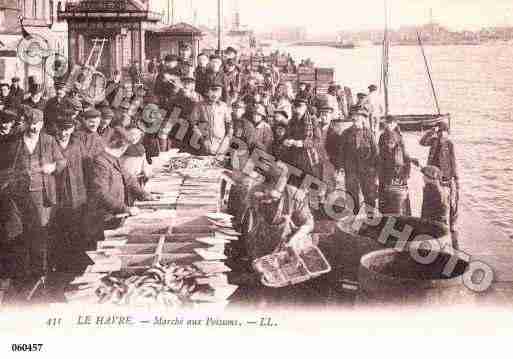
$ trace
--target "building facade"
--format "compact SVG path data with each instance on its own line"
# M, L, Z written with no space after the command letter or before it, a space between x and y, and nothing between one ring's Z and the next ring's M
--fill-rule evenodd
M112 0L108 1L92 0L86 0L67 4L58 8L58 19L68 23L68 60L73 65L87 65L95 67L107 76L111 75L116 70L121 70L126 73L132 63L136 61L143 66L146 62L146 43L150 32L156 30L157 24L161 19L161 14L150 10L150 1L128 0ZM105 39L104 43L98 41Z

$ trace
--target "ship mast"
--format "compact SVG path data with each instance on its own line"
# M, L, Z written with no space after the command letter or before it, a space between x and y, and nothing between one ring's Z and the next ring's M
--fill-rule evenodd
M385 113L385 120L388 116L389 112L389 100L388 85L389 75L388 70L389 72L389 51L390 43L389 45L388 22L388 11L387 0L384 1L385 9L385 25L383 45L383 54L382 73L383 79L382 77L384 91Z
M222 46L222 0L218 0L217 4L218 6L218 51L221 52Z

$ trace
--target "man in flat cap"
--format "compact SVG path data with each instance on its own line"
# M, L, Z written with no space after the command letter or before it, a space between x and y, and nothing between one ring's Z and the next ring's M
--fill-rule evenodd
M63 111L66 106L66 100L65 102L66 92L66 84L62 82L56 82L54 85L56 93L55 96L48 100L44 113L45 130L48 134L53 135L55 134L55 122L58 114Z
M228 59L225 64L224 74L224 78L227 97L226 100L227 105L231 106L230 105L239 98L239 95L241 91L241 76L234 60L232 59Z
M208 72L209 56L205 53L200 53L197 58L197 62L198 64L195 70L194 76L196 81L196 91L203 96L207 95L208 87Z
M12 138L16 132L16 127L15 125L18 118L18 114L12 109L5 109L0 111L0 143L5 142Z
M207 98L195 106L191 116L190 122L194 129L194 133L191 139L191 147L201 154L212 155L224 155L228 150L233 133L231 114L226 104L221 99L223 83L211 83Z
M123 100L119 106L116 112L116 116L113 125L115 126L113 127L120 126L126 128L130 127L133 123L133 109L130 102L127 100Z
M428 166L436 166L440 171L440 179L441 187L445 202L449 204L448 206L449 212L446 216L448 219L447 223L450 228L452 237L455 238L454 244L456 243L458 233L456 227L458 215L459 195L459 180L458 169L455 152L455 146L449 136L450 128L446 122L441 122L438 126L426 133L420 141L421 146L430 147L428 162Z
M101 114L98 110L92 109L88 109L82 115L82 125L80 130L77 131L72 135L78 138L85 150L85 161L84 159L86 173L90 173L90 164L92 159L104 151L104 143L97 131L101 120ZM86 184L88 187L88 182L86 177Z
M139 212L138 208L129 206L129 199L144 200L152 200L152 196L141 188L136 178L126 172L120 163L120 159L125 153L131 144L129 136L125 128L116 127L106 142L105 151L94 158L91 171L91 185L88 195L88 209L86 219L88 234L88 241L87 246L92 249L96 247L96 242L104 240L104 223L107 216L122 214L137 215Z
M358 106L353 106L351 110L351 115L353 122L352 126L344 131L339 145L337 151L335 167L337 171L343 171L345 175L345 180L346 190L354 202L354 213L358 214L360 210L360 191L361 189L366 207L367 215L370 217L375 214L377 195L377 184L378 146L373 134L364 124L368 119L368 112Z
M3 110L3 108L16 107L10 95L10 88L8 83L6 82L0 82L0 104Z
M316 178L320 178L320 158L318 148L321 138L320 129L315 118L311 116L308 110L309 99L302 97L298 97L295 101L292 119L289 123L289 137L283 142L289 149L291 164L302 171L302 175L300 179L296 177L291 178L294 182L293 184L299 186L302 180L306 175L310 175Z
M154 88L154 93L161 101L167 94L167 89L168 89L165 78L164 79L165 74L179 76L179 72L177 68L178 64L178 59L176 55L169 54L164 57L164 63L156 78Z
M43 111L36 109L30 109L25 113L26 123L26 130L17 136L15 140L8 142L1 150L5 155L0 165L0 170L11 167L16 175L16 179L12 186L12 198L19 211L23 225L23 232L22 237L26 253L25 270L28 277L39 277L45 275L48 271L49 225L52 221L57 201L55 178L66 166L66 162L55 139L42 131L43 125Z
M34 108L44 112L44 111L46 107L46 101L43 97L44 89L43 85L39 83L34 83L30 88L30 97L21 103L31 108Z
M85 245L86 230L83 219L86 213L87 193L84 161L86 157L85 149L79 139L73 135L76 127L76 123L71 112L60 113L55 120L55 138L65 159L67 160L68 166L56 176L57 205L54 228L55 234L52 249L53 257L51 261L58 271L77 273L84 270L87 262L84 252L88 249Z
M207 84L210 90L210 86L214 84L222 84L222 92L221 101L226 102L227 91L226 90L225 76L222 68L223 62L220 56L216 55L213 55L210 57L209 70L207 73Z
M23 89L20 84L20 78L16 76L14 77L13 77L11 81L12 83L10 87L10 94L11 98L15 98L17 103L21 104L24 99L25 93Z
M238 52L237 51L234 47L230 46L228 47L227 47L224 53L227 60L233 60L235 63L237 60L237 56Z
M180 44L179 51L179 56L177 68L180 75L182 77L187 73L192 66L192 47L190 43L185 42Z

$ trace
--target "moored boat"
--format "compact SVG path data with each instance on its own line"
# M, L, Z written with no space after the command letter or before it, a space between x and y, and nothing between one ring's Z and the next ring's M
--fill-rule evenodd
M442 122L450 123L450 114L424 114L402 115L390 115L387 117L396 119L399 126L402 131L422 131L433 128L437 126ZM382 120L382 125L384 122Z

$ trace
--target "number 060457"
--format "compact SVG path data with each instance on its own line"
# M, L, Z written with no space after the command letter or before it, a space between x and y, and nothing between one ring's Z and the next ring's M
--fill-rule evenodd
M14 352L38 352L42 350L43 344L12 344L10 349Z

